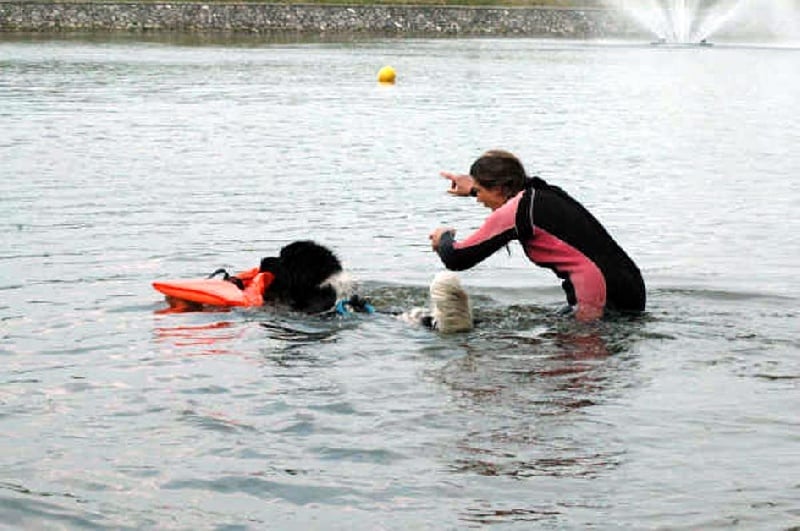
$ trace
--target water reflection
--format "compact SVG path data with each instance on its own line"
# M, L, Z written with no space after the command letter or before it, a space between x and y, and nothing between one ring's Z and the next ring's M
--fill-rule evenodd
M163 350L178 353L183 356L235 354L240 343L250 334L259 335L265 346L264 355L271 359L284 358L286 354L295 354L307 347L318 347L327 342L334 341L340 329L349 323L338 316L309 316L276 312L267 308L260 308L247 311L235 310L199 309L195 312L171 309L155 311L162 317L155 322L154 333L155 340ZM212 321L195 324L185 321L193 318L210 319ZM221 315L225 315L225 319L219 320ZM174 319L174 324L168 324Z
M604 406L629 387L624 383L636 378L638 362L633 352L643 326L638 322L607 322L584 325L554 316L546 309L531 307L528 312L517 306L512 323L534 322L534 327L483 331L478 339L465 345L467 356L450 360L437 374L438 380L453 392L457 405L456 415L469 427L453 444L448 469L452 474L491 477L505 485L505 481L538 481L542 478L558 478L563 481L595 480L609 475L621 465L628 450L603 431L610 429L592 421L591 409ZM541 496L504 499L498 496L490 500L479 500L462 508L461 521L477 524L548 521L557 522L567 509L563 504L543 503ZM505 312L497 307L496 317Z
M470 422L471 429L457 440L449 469L453 472L521 479L542 476L584 478L596 478L618 466L622 450L611 446L597 447L597 426L585 424L584 409L605 404L625 387L619 382L629 380L637 369L637 360L632 354L643 324L639 322L606 322L587 325L552 316L542 309L531 308L528 317L510 320L514 322L538 322L537 328L483 330L479 337L465 344L466 356L450 360L437 374L437 379L454 393L458 406L457 414L466 418L480 416L481 422ZM539 510L534 510L526 517L541 516ZM516 510L506 516L515 518L521 516ZM472 511L468 519L475 519L477 513ZM501 308L491 313L505 313ZM516 308L517 316L525 313Z
M165 351L176 351L185 356L218 355L232 354L230 343L242 337L243 331L239 323L231 321L215 321L210 323L196 324L157 325L154 329L155 340Z
M539 509L523 509L519 508L509 509L493 509L490 507L475 507L469 509L462 517L463 521L479 524L495 524L513 522L535 522L549 520L555 521L556 517L562 514L563 511L545 508Z

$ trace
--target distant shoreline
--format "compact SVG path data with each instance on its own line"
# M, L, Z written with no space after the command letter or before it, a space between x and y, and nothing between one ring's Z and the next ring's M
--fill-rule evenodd
M0 33L30 32L43 33L100 32L108 31L134 33L155 32L175 32L269 34L294 33L311 35L362 34L377 34L389 36L509 36L574 38L579 39L644 37L641 30L615 11L601 8L529 7L414 5L351 5L187 2L172 3L62 2L0 2Z

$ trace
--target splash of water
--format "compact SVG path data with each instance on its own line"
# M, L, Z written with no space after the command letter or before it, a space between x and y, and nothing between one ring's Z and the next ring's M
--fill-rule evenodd
M715 5L699 26L692 40L701 41L706 39L729 22L737 18L738 14L747 6L749 0L736 0L732 2L722 3Z
M761 23L763 32L778 36L797 35L797 24L798 4L793 0L605 0L610 6L623 12L632 18L661 41L671 43L696 43L708 38L727 26ZM775 23L780 21L780 27Z

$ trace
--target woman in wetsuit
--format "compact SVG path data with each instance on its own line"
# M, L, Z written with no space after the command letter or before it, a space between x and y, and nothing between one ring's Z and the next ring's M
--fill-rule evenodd
M588 321L601 318L606 311L625 312L642 312L645 308L645 285L638 267L588 210L562 190L536 177L528 178L521 162L511 152L492 150L485 153L472 164L469 175L459 175L443 172L443 176L451 181L450 194L462 196L471 195L493 211L475 233L460 241L455 241L455 229L447 227L436 228L429 236L432 246L448 269L465 270L477 264L513 240L519 240L527 257L535 264L552 270L561 279L568 303L573 307L577 320Z

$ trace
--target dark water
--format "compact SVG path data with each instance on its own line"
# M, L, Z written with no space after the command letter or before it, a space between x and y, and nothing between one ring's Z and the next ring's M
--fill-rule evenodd
M800 195L800 49L723 44L711 48L659 49L636 43L585 43L524 40L383 40L305 43L22 39L0 41L0 522L6 528L313 529L615 528L638 529L786 529L800 524L800 348L797 269ZM591 208L640 265L648 282L649 312L641 319L580 326L553 315L563 299L553 274L529 265L515 246L462 275L482 324L472 333L443 337L384 316L329 319L282 314L269 310L167 314L151 280L203 275L219 267L248 268L292 239L312 237L333 247L382 310L425 304L427 283L441 266L426 244L429 229L447 223L466 235L487 214L471 200L448 197L439 170L463 171L484 150L495 146L517 152L531 171L567 189ZM375 74L386 63L397 68L399 83L380 87Z

